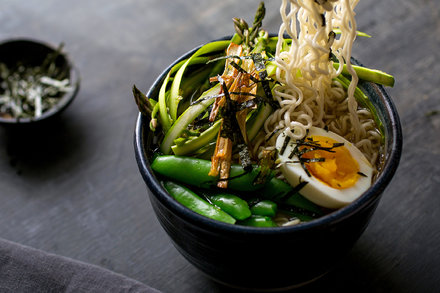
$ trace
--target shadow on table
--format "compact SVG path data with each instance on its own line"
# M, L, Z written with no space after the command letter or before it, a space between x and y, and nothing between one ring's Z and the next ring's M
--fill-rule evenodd
M2 147L6 147L6 153L8 157L10 166L15 169L18 174L29 176L36 173L41 175L41 173L49 174L60 171L60 165L73 156L73 154L81 149L83 138L83 130L62 117L58 116L45 121L41 121L34 124L12 125L3 125L0 133L0 137L2 141Z
M367 258L362 256L366 247L358 247L348 255L331 271L316 281L302 287L284 291L275 291L275 292L298 293L321 292L331 293L360 292L404 292L405 284L399 275L388 276L386 279L382 277L388 273ZM250 291L232 289L224 285L218 284L211 280L207 280L210 282L214 292L241 293ZM280 261L280 269L288 269L288 266L284 266Z

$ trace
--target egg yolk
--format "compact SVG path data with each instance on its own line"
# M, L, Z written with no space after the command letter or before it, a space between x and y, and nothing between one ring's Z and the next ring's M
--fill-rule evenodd
M308 151L302 155L302 158L313 159L323 158L325 160L318 162L313 162L305 163L305 165L310 174L327 185L336 189L342 189L354 186L359 177L359 164L351 155L348 149L344 146L340 146L332 147L338 142L330 138L322 136L310 136L314 144L320 145L322 147L331 148L331 151L321 150L322 149Z

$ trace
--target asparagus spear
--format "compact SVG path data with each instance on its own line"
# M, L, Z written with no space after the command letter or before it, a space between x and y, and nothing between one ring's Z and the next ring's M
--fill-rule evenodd
M383 84L381 85L393 87L395 82L393 76L382 71L374 69L370 69L368 68L355 65L351 65L357 74L359 78L365 81L373 82L379 84ZM349 75L350 75L346 67L346 63L343 66L342 74ZM337 69L338 69L340 64L338 63L334 63L333 66Z
M234 26L237 36L241 37L243 47L245 52L249 53L255 46L257 42L261 29L263 20L265 15L265 9L264 2L261 2L257 10L255 15L254 20L252 27L250 27L244 19L238 18L233 18ZM236 40L235 35L233 40Z
M201 113L210 105L216 100L212 98L208 99L204 99L205 98L209 96L214 96L220 94L220 86L218 83L217 85L203 93L199 99L203 99L202 102L193 105L189 107L180 115L176 121L166 133L165 137L160 147L161 151L165 154L169 154L174 141L189 124Z
M179 92L183 75L187 67L193 58L206 54L209 54L218 51L224 50L230 43L229 39L224 41L218 41L209 43L203 46L192 55L179 69L176 74L172 83L171 89L168 106L171 118L175 122L177 118L177 111L178 105L181 99Z

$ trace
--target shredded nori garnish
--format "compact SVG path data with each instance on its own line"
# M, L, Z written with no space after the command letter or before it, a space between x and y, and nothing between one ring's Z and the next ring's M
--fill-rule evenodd
M367 175L361 172L357 172L357 174L363 177L369 177Z
M311 175L306 166L304 161L300 160L301 164L301 165L303 169L309 178L310 176L311 178Z
M309 183L305 181L301 181L301 177L299 178L300 182L300 183L293 188L290 192L283 196L280 200L282 201L286 200L291 196L295 194L300 192L301 189L305 187L305 186Z
M280 151L280 155L283 155L287 147L287 146L291 139L290 136L286 136L283 143L282 147Z
M251 55L255 67L258 72L259 72L260 82L264 91L266 99L266 102L274 109L279 109L280 105L274 100L271 89L270 88L269 81L267 78L267 73L265 63L265 61L261 54L262 53L256 53Z
M298 153L299 152L298 145L299 144L296 144L290 155L287 157L290 159L292 159L294 155Z
M332 150L337 147L340 147L344 145L344 143L335 143L330 147L324 147L319 144L309 137L304 138L306 139L301 139L296 141L296 145L292 151L287 158L291 159L295 156L298 156L298 161L289 161L284 163L300 163L306 174L311 178L311 175L307 168L305 164L307 163L320 162L324 162L326 158L313 158L311 159L307 158L303 158L304 154L312 151L319 150L325 151L333 153L336 151ZM281 156L283 154L290 140L290 136L286 136L282 147L280 151ZM300 146L305 146L301 151L299 148Z
M224 56L207 61L212 62L217 60L226 58L243 59L252 59L254 63L255 68L259 74L260 80L257 79L252 75L244 70L239 64L234 61L230 61L230 65L237 69L240 72L248 75L251 80L256 83L261 83L263 90L265 94L262 101L269 104L273 109L277 109L281 106L274 100L267 76L267 70L266 72L265 62L268 61L275 60L272 58L263 58L261 53L255 53L248 56L238 56L232 55ZM258 100L259 104L262 100Z
M324 14L320 14L322 19L322 26L325 27L326 25L325 15Z
M248 96L252 96L260 100L262 100L262 97L252 93L246 92L230 92L230 95L235 95Z
M275 129L265 141L269 141L280 129Z
M220 111L223 118L222 129L220 133L221 136L230 139L233 143L238 149L239 153L240 162L243 168L246 172L250 172L253 167L252 167L249 149L242 134L236 118L236 112L239 110L238 103L230 98L230 94L226 85L224 81L221 76L218 76L218 80L222 87L226 101L225 105L221 109Z
M231 65L240 72L245 74L249 75L249 77L253 82L257 83L260 81L253 76L244 70L240 65L233 61L231 61L230 64Z
M330 31L332 32L329 32L328 37L329 56L329 60L332 60L333 55L331 47L332 46L334 41L336 37L336 33L334 31Z
M306 216L312 217L313 218L317 218L322 215L315 212L310 211L305 209L290 205L282 203L277 203L279 209L282 210L288 211Z

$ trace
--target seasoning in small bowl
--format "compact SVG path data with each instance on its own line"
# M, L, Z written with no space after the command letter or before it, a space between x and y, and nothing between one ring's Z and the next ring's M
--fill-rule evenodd
M72 102L79 88L79 76L66 54L62 52L63 46L62 42L57 48L37 41L24 39L17 39L4 42L0 44L0 123L11 124L36 122L50 117L62 111Z

